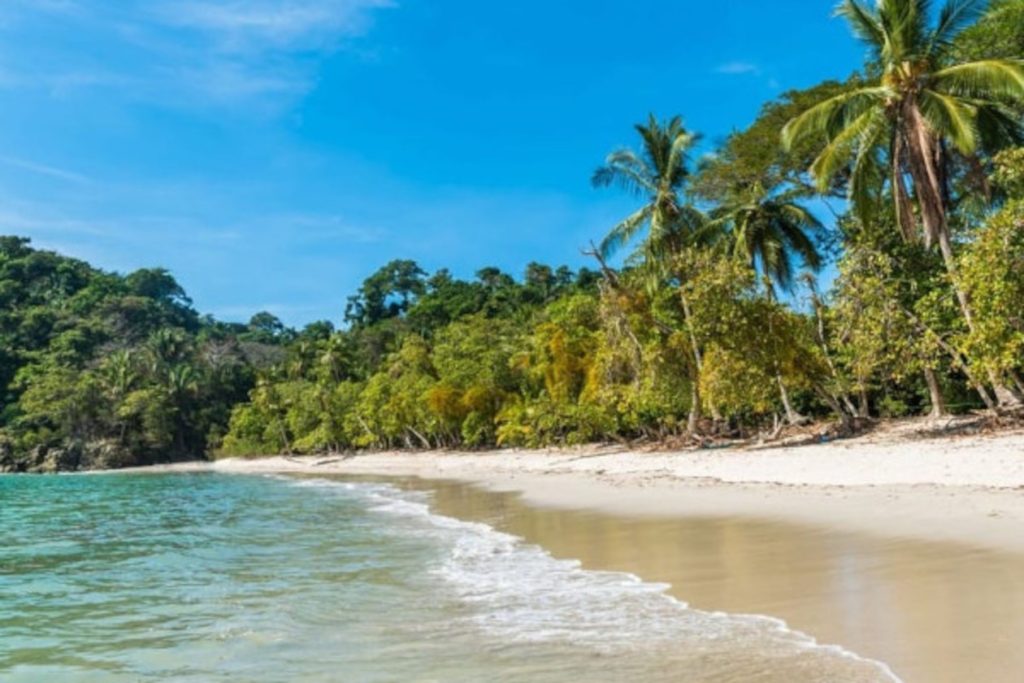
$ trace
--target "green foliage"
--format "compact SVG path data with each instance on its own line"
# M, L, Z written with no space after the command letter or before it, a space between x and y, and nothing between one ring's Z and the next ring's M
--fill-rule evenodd
M199 318L182 288L169 273L160 269L140 270L123 277L99 271L79 261L32 248L26 239L5 237L0 239L0 336L5 341L0 358L0 435L13 449L0 460L0 469L42 470L121 466L199 457L226 431L231 406L243 399L251 386L254 370L236 338L217 331L211 322Z
M946 238L950 185L942 179L953 169L948 157L958 154L976 165L979 155L991 154L1022 139L1021 119L1011 107L1024 105L1024 66L1018 53L1001 58L985 53L980 58L966 50L956 51L957 37L977 18L982 4L968 0L951 0L933 23L927 4L912 0L881 0L869 9L855 0L843 0L836 12L847 20L853 33L869 47L874 60L866 66L872 77L867 82L813 105L789 121L782 130L782 139L790 151L810 141L826 139L810 168L820 192L828 191L838 176L849 176L848 193L861 220L872 220L887 193L904 237L914 239L920 221L927 244ZM1006 6L972 29L985 36L1004 20L999 15L1016 13L1015 7ZM913 212L912 199L917 201L917 216Z
M406 312L416 297L422 295L426 287L424 280L426 274L414 262L407 260L395 260L380 269L364 282L357 295L350 297L345 314L345 320L355 326L367 327L387 318L394 318Z
M993 182L1009 196L1018 199L1024 199L1024 146L1006 150L998 155L995 160L996 167L993 176Z
M959 273L962 282L971 299L976 317L975 323L964 341L965 353L987 371L999 376L1004 376L1024 370L1024 200L1017 199L1010 202L987 222L974 241L962 256Z
M990 11L974 25L964 30L956 39L953 49L956 61L974 61L986 59L1020 59L1024 54L1024 0L997 0L991 4Z
M697 226L702 221L692 219L693 209L684 205L681 194L690 177L688 153L699 137L685 130L680 116L662 124L651 114L646 124L636 124L635 129L642 141L642 151L638 153L629 149L621 149L609 154L604 165L595 171L592 180L595 187L617 186L625 191L643 198L643 205L611 229L601 242L599 249L601 255L608 257L630 242L639 234L646 232L645 247L649 255L679 248L678 238L683 232L680 228Z
M827 81L807 89L786 92L777 100L764 105L757 119L745 130L732 132L713 156L703 160L692 184L692 191L695 196L708 202L722 202L758 184L770 189L783 188L806 196L815 194L813 183L807 176L808 170L826 140L824 135L802 139L785 149L779 143L784 126L793 118L822 102L859 86L859 77L853 77L845 83ZM840 193L841 183L829 192Z
M903 416L951 398L959 408L995 405L989 394L1008 387L1024 395L1024 130L1024 1L1003 0L983 14L981 2L952 0L935 14L917 0L842 1L837 11L873 52L862 73L791 92L765 105L751 127L734 132L695 169L688 157L699 137L676 118L637 124L638 148L613 151L592 177L595 187L615 186L638 198L632 213L613 225L593 253L601 272L529 263L520 280L491 266L464 280L443 269L430 275L411 260L393 260L368 277L347 301L342 328L321 320L295 332L270 312L259 312L244 325L198 316L184 290L165 269L143 269L122 277L32 246L24 238L0 237L0 469L43 470L123 466L214 454L315 453L350 449L536 447L614 440L741 435L802 417ZM850 198L832 233L805 206L814 196ZM834 257L839 274L830 292L818 295L812 275ZM617 271L605 259L634 241L636 248Z

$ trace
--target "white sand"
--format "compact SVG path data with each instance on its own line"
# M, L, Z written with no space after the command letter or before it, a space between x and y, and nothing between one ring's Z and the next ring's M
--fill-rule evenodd
M617 448L535 451L377 453L364 455L222 460L213 463L170 466L176 470L208 469L227 472L405 475L476 482L489 488L520 491L528 502L544 506L601 510L625 515L666 516L750 516L887 535L954 541L1024 553L1024 432L1006 433L996 436L921 436L921 422L903 422L855 439L803 446L646 453Z

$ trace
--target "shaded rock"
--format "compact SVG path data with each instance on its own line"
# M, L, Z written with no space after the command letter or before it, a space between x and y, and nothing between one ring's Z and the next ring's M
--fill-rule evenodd
M115 440L99 440L85 444L78 466L81 470L114 469L135 466L141 464L138 457Z
M19 472L19 462L15 457L13 443L8 439L4 437L0 437L0 473Z

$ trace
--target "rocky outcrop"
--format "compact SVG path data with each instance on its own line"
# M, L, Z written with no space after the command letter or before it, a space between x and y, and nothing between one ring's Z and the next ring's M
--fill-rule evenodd
M19 471L18 466L18 462L15 457L13 444L9 440L0 435L0 473L9 473Z
M22 472L27 473L50 473L76 471L116 469L153 463L153 459L148 457L140 457L115 441L109 440L101 440L88 442L72 442L58 446L37 446L24 452L17 452L10 441L0 436L0 473Z

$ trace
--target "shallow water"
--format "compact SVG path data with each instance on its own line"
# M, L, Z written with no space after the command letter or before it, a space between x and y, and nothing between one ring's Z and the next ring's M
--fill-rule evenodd
M12 682L243 681L551 681L863 682L896 680L884 665L835 646L820 645L775 619L694 609L666 592L667 585L647 583L628 572L584 569L573 559L556 559L540 547L478 521L463 521L431 511L455 490L431 493L388 484L247 476L166 474L83 477L0 477L0 680ZM502 497L486 514L501 517Z
M524 504L516 493L495 493L457 482L402 482L402 486L429 487L436 512L486 523L540 545L557 557L581 559L584 567L620 571L671 584L669 593L701 610L770 614L785 619L791 628L812 634L822 642L839 643L863 656L886 662L907 683L961 683L968 680L989 683L1021 683L1024 673L1024 555L962 544L848 533L831 529L740 517L699 518L628 516L581 510L546 509Z

